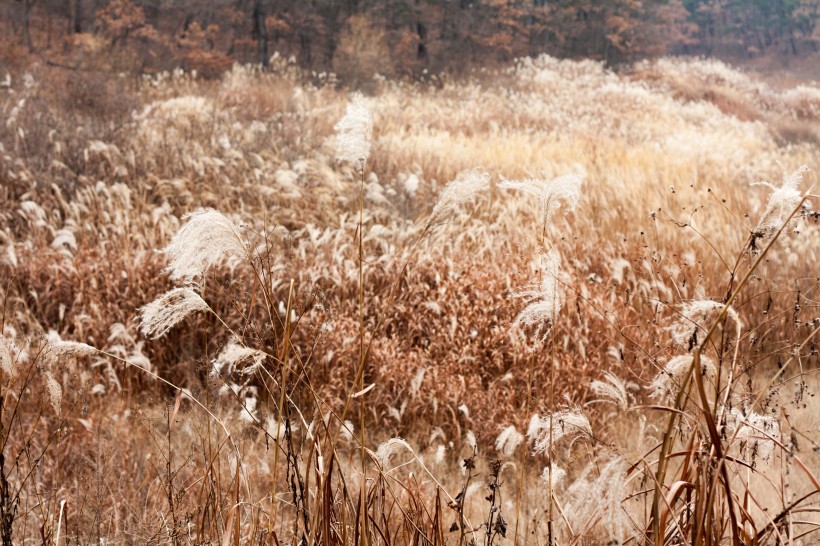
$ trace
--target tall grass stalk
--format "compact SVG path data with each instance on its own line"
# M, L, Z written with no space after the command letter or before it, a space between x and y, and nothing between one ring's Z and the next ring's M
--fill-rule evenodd
M659 456L656 477L656 487L653 497L652 510L653 532L655 543L659 546L663 544L664 531L660 525L660 504L667 466L669 453L674 437L674 431L691 378L695 376L700 400L703 405L702 412L707 423L718 463L723 459L723 452L713 416L710 411L700 372L700 355L742 289L778 239L788 223L800 210L808 196L804 196L776 232L737 285L716 319L712 321L704 338L696 348L691 366L678 392L674 406L676 410L670 413ZM725 467L721 464L722 479L726 494L731 527L733 544L739 545L741 540L734 509L734 504ZM710 496L715 487L710 487L708 491L700 493ZM698 541L700 532L698 530L694 538Z

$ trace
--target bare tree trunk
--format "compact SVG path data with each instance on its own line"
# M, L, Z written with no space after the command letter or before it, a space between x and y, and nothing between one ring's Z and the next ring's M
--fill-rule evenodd
M266 17L264 5L261 0L255 0L253 9L254 33L257 43L257 48L259 61L262 66L267 66L269 62L268 43L268 37L266 25Z
M82 0L74 0L73 21L73 32L76 34L82 33Z
M23 36L25 43L30 53L34 50L30 30L30 12L35 0L24 0L23 5Z

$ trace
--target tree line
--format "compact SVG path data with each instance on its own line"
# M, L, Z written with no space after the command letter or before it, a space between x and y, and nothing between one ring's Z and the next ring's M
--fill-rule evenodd
M560 57L597 59L612 65L664 54L691 54L734 58L766 55L791 56L817 52L820 35L817 24L820 0L284 0L12 0L5 3L4 51L53 52L103 56L108 61L144 71L163 70L177 66L218 74L235 61L267 64L275 51L315 71L334 72L352 80L371 77L374 73L397 76L443 71L457 72L469 68L508 62L514 58L545 53Z

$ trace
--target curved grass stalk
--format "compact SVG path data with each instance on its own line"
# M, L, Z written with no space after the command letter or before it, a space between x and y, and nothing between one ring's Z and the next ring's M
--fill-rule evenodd
M712 323L703 340L695 350L695 354L689 371L680 388L673 407L680 410L693 375L695 376L699 395L703 404L703 411L718 460L724 459L720 440L713 415L710 412L702 380L698 372L701 352L725 317L732 304L779 237L788 223L802 207L809 194L806 194L792 211L735 288L718 316ZM653 495L652 516L653 535L657 545L661 546L663 538L659 515L661 497L674 431L679 413L672 412L663 439L656 476L657 487ZM724 486L727 492L727 501L734 546L740 546L740 537L727 473L723 468Z

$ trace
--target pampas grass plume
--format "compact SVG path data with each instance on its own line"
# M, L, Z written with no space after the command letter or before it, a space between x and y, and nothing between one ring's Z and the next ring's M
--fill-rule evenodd
M570 409L565 409L545 416L539 420L537 428L534 432L535 440L534 453L546 453L550 446L550 429L552 429L552 441L553 445L564 439L574 439L580 436L592 437L591 425L588 418L580 410Z
M607 381L593 380L590 386L591 390L600 398L596 401L613 403L622 410L627 411L629 404L629 399L626 387L622 380L610 372L605 372L604 376Z
M141 308L141 322L140 329L143 334L152 339L160 337L165 334L168 330L191 314L200 311L204 312L210 309L206 302L191 288L184 287L170 290L157 299Z
M719 312L724 308L724 304L711 300L704 299L687 302L681 307L679 319L673 324L668 329L675 342L684 347L695 344L697 333L702 330L704 334L709 326L707 321L713 314ZM735 323L738 336L742 326L737 310L730 306L727 310L727 314Z
M656 399L674 399L677 394L677 390L682 383L685 375L689 370L693 360L693 356L689 354L677 356L669 360L662 370L658 374L649 386L650 396ZM701 367L700 373L710 379L715 378L716 370L714 363L706 355L701 355L700 359Z
M378 463L383 469L387 469L390 459L395 455L404 450L409 451L415 458L415 452L411 447L404 439L397 437L388 440L379 445L374 455Z
M61 416L62 389L60 385L49 371L45 371L46 381L46 385L50 401L51 404L57 416Z
M797 206L803 197L798 187L808 169L807 165L803 165L788 175L785 171L780 187L767 182L760 182L754 185L761 185L769 187L772 191L769 197L766 208L759 222L752 232L764 237L771 236L787 221L788 217Z
M360 165L366 163L370 153L373 122L371 114L361 94L356 93L351 98L343 118L335 125L337 158L342 161L346 161Z
M514 425L509 426L504 428L498 436L495 443L495 450L507 457L512 456L517 448L522 442L524 438L522 434L518 431Z
M561 208L562 202L568 211L574 210L580 197L580 187L585 176L575 173L560 176L551 180L532 178L513 181L507 180L502 181L498 187L502 189L510 189L517 190L535 197L538 199L541 220L545 224L549 222L554 212Z
M203 276L210 267L227 257L241 257L247 253L238 229L229 219L219 212L212 209L204 209L185 216L188 221L176 234L168 245L161 252L168 256L170 262L167 269L172 279L190 282Z
M564 297L559 281L562 274L560 263L560 256L556 250L550 250L539 257L542 279L541 284L513 295L525 298L530 302L516 317L511 325L510 334L514 341L524 342L530 330L534 341L532 349L538 348L546 339L550 332L564 301Z
M4 336L0 336L0 368L7 376L12 377L14 374L14 364L10 345Z
M490 187L490 177L488 173L475 170L467 170L458 174L456 178L447 184L441 192L428 221L428 227L444 223L450 220L463 209L463 207L473 201L477 195Z
M231 339L212 363L212 375L218 375L223 373L232 374L241 363L250 362L250 364L241 370L242 375L249 375L255 373L267 356L264 352L244 346L236 339Z

